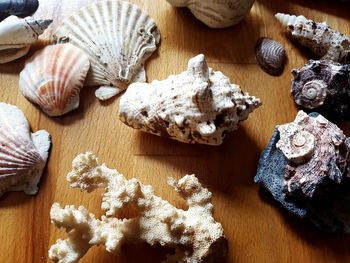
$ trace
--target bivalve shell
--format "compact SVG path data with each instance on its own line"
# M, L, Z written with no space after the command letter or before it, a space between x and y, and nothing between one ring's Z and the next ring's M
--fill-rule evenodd
M20 74L20 79L19 84L21 93L29 100L34 103L39 105L44 112L50 116L59 116L75 109L79 106L79 94L90 66L88 56L80 49L70 44L59 44L48 46L34 54L26 63L25 67Z
M36 11L39 5L39 4L38 0L1 0L0 3L0 21L9 16L9 15L24 16L30 15Z
M46 163L50 146L50 136L47 131L41 130L31 134L29 124L21 110L14 106L4 103L0 103L0 183L0 196L7 191L23 191L28 194L35 194L38 190L37 185L39 181Z
M144 82L145 78L138 78L138 75L144 76L143 71L143 65L146 60L155 51L160 40L160 34L154 21L148 14L135 5L126 2L118 1L105 1L92 4L82 9L64 21L60 27L55 31L53 37L56 42L68 42L84 50L89 57L91 63L91 67L87 79L86 84L92 86L96 85L105 87L110 86L115 87L117 93L126 89L129 83L133 82L136 78ZM102 88L102 93L107 90ZM109 89L107 94L111 94ZM100 96L104 98L107 96Z

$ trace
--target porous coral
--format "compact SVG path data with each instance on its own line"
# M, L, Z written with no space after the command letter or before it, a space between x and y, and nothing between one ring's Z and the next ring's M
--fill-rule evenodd
M221 73L208 67L204 55L199 55L189 60L187 71L181 73L177 75L171 75L167 79L150 83L135 83L131 84L126 92L122 97L120 101L119 116L122 121L133 128L157 135L169 137L182 142L191 143L197 143L213 145L218 145L222 143L226 133L237 129L238 123L248 118L249 114L261 105L261 101L257 98L241 91L238 85L231 84L228 78Z
M158 244L175 248L177 253L168 258L168 262L175 258L179 262L217 262L227 253L227 243L221 224L215 221L213 217L213 206L211 202L211 194L207 189L202 187L195 175L186 175L178 181L169 178L169 183L187 202L188 210L177 209L168 202L155 195L151 186L142 184L134 178L129 180L115 170L110 169L104 165L99 165L96 156L91 153L79 154L73 161L73 168L66 178L73 188L79 188L84 191L90 192L98 188L103 188L107 190L103 195L102 208L107 213L99 220L82 206L76 207L71 205L61 209L60 204L54 203L50 211L51 220L56 226L65 228L68 233L68 238L64 240L57 240L56 244L52 245L49 251L49 258L54 261L62 263L77 262L92 246L104 244L109 252L118 252L121 246L126 243L146 242L151 245ZM130 219L118 219L116 213L127 204L133 204L138 210L138 215Z

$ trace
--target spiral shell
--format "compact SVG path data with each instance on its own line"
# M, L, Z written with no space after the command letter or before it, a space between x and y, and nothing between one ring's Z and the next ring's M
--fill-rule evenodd
M27 54L30 48L30 45L36 42L40 34L42 34L47 27L51 24L52 20L35 19L31 17L27 17L22 19L15 16L10 16L0 23L0 63L6 63L12 61L21 57Z
M276 76L280 75L283 71L285 59L285 50L283 46L278 42L269 38L263 37L257 41L255 48L255 55L257 63L265 72L271 75Z
M21 93L29 100L34 103L39 105L44 112L50 116L59 116L75 109L79 106L79 94L90 66L88 56L80 49L70 44L59 44L48 46L34 54L26 63L25 67L20 74L20 79L19 84Z
M86 85L113 86L116 90L116 94L126 89L129 83L133 82L138 75L143 75L143 64L151 55L156 49L160 39L159 32L155 23L151 17L145 12L135 5L126 2L118 1L104 1L92 4L82 9L64 21L61 25L54 33L54 38L56 42L68 42L82 49L88 55L91 62L91 68L86 81Z
M35 194L38 190L37 186L46 163L50 146L50 136L46 131L42 130L35 133L30 133L29 125L22 111L16 107L5 103L0 103L0 183L0 195L7 191L23 191L28 194Z

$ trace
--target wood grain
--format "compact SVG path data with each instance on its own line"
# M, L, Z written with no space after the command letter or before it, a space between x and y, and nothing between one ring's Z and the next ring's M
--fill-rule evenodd
M310 225L290 216L259 191L259 187L253 183L259 156L269 139L275 125L291 121L295 116L297 109L289 93L292 68L301 66L312 55L286 37L273 16L276 12L301 14L319 21L326 20L330 25L350 36L350 10L349 5L331 1L293 0L289 1L261 0L256 2L249 16L239 25L226 29L214 30L208 28L194 18L187 9L174 9L163 0L131 1L146 10L156 20L162 35L161 45L146 65L148 80L161 79L185 69L189 58L203 52L207 57L209 65L230 77L232 82L241 85L242 89L262 99L264 105L250 116L240 129L227 137L225 143L219 147L183 144L136 131L122 124L117 117L119 98L101 104L94 96L94 88L85 88L81 94L81 104L78 110L60 118L49 118L20 95L18 88L18 75L23 67L25 59L0 66L0 100L19 106L27 117L33 130L46 129L51 133L53 142L50 158L37 196L27 196L22 193L7 193L0 199L0 262L36 263L47 262L47 250L56 239L65 237L65 233L50 224L49 211L52 203L83 205L100 216L100 193L84 194L76 190L70 189L65 177L71 166L72 159L79 153L92 150L110 167L116 168L128 178L135 177L144 183L153 185L156 193L179 207L184 207L184 203L171 189L166 182L168 175L177 178L189 173L195 173L203 184L213 192L213 201L215 208L215 218L222 223L229 242L229 253L226 262L350 262L350 237L346 235L333 235L321 233ZM272 37L285 45L288 59L284 74L279 77L268 76L255 65L253 50L256 40L262 36ZM160 262L167 250L163 248L138 245L124 247L119 255L110 255L102 247L94 248L80 262ZM41 6L35 16L56 19L55 26L70 13L92 1L86 0L40 0ZM48 40L51 30L42 38ZM350 136L350 130L348 126L345 133Z

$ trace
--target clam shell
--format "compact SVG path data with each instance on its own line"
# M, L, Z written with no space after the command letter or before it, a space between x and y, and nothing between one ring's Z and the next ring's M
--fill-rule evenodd
M118 1L103 1L83 8L75 14L63 21L62 25L55 31L53 37L56 42L68 42L73 44L85 51L91 62L91 68L88 74L86 85L113 86L119 89L119 92L127 88L128 84L133 81L142 69L145 61L156 49L160 39L160 35L156 25L152 18L145 12L135 5L126 2Z
M19 18L15 16L10 16L0 23L0 63L5 63L19 58L27 54L28 50L29 52L30 45L36 42L40 34L42 34L47 27L51 24L52 20L40 19L34 19L33 17Z
M257 42L255 48L255 55L257 63L265 72L271 75L276 76L280 75L283 71L285 59L285 50L283 46L278 42L270 38L262 37Z
M16 107L5 103L0 103L0 183L0 195L9 190L23 191L29 194L34 194L38 191L37 186L47 159L50 146L50 136L47 132L42 130L32 134L30 131L29 125L22 111Z
M39 5L39 4L38 0L1 0L0 3L0 21L9 16L9 15L13 15L24 16L30 15L36 11Z
M34 54L26 63L25 67L20 74L20 78L19 85L21 93L29 100L34 103L39 105L44 112L50 116L59 116L75 109L79 106L79 94L90 66L88 56L80 49L70 44L59 44L48 46Z

